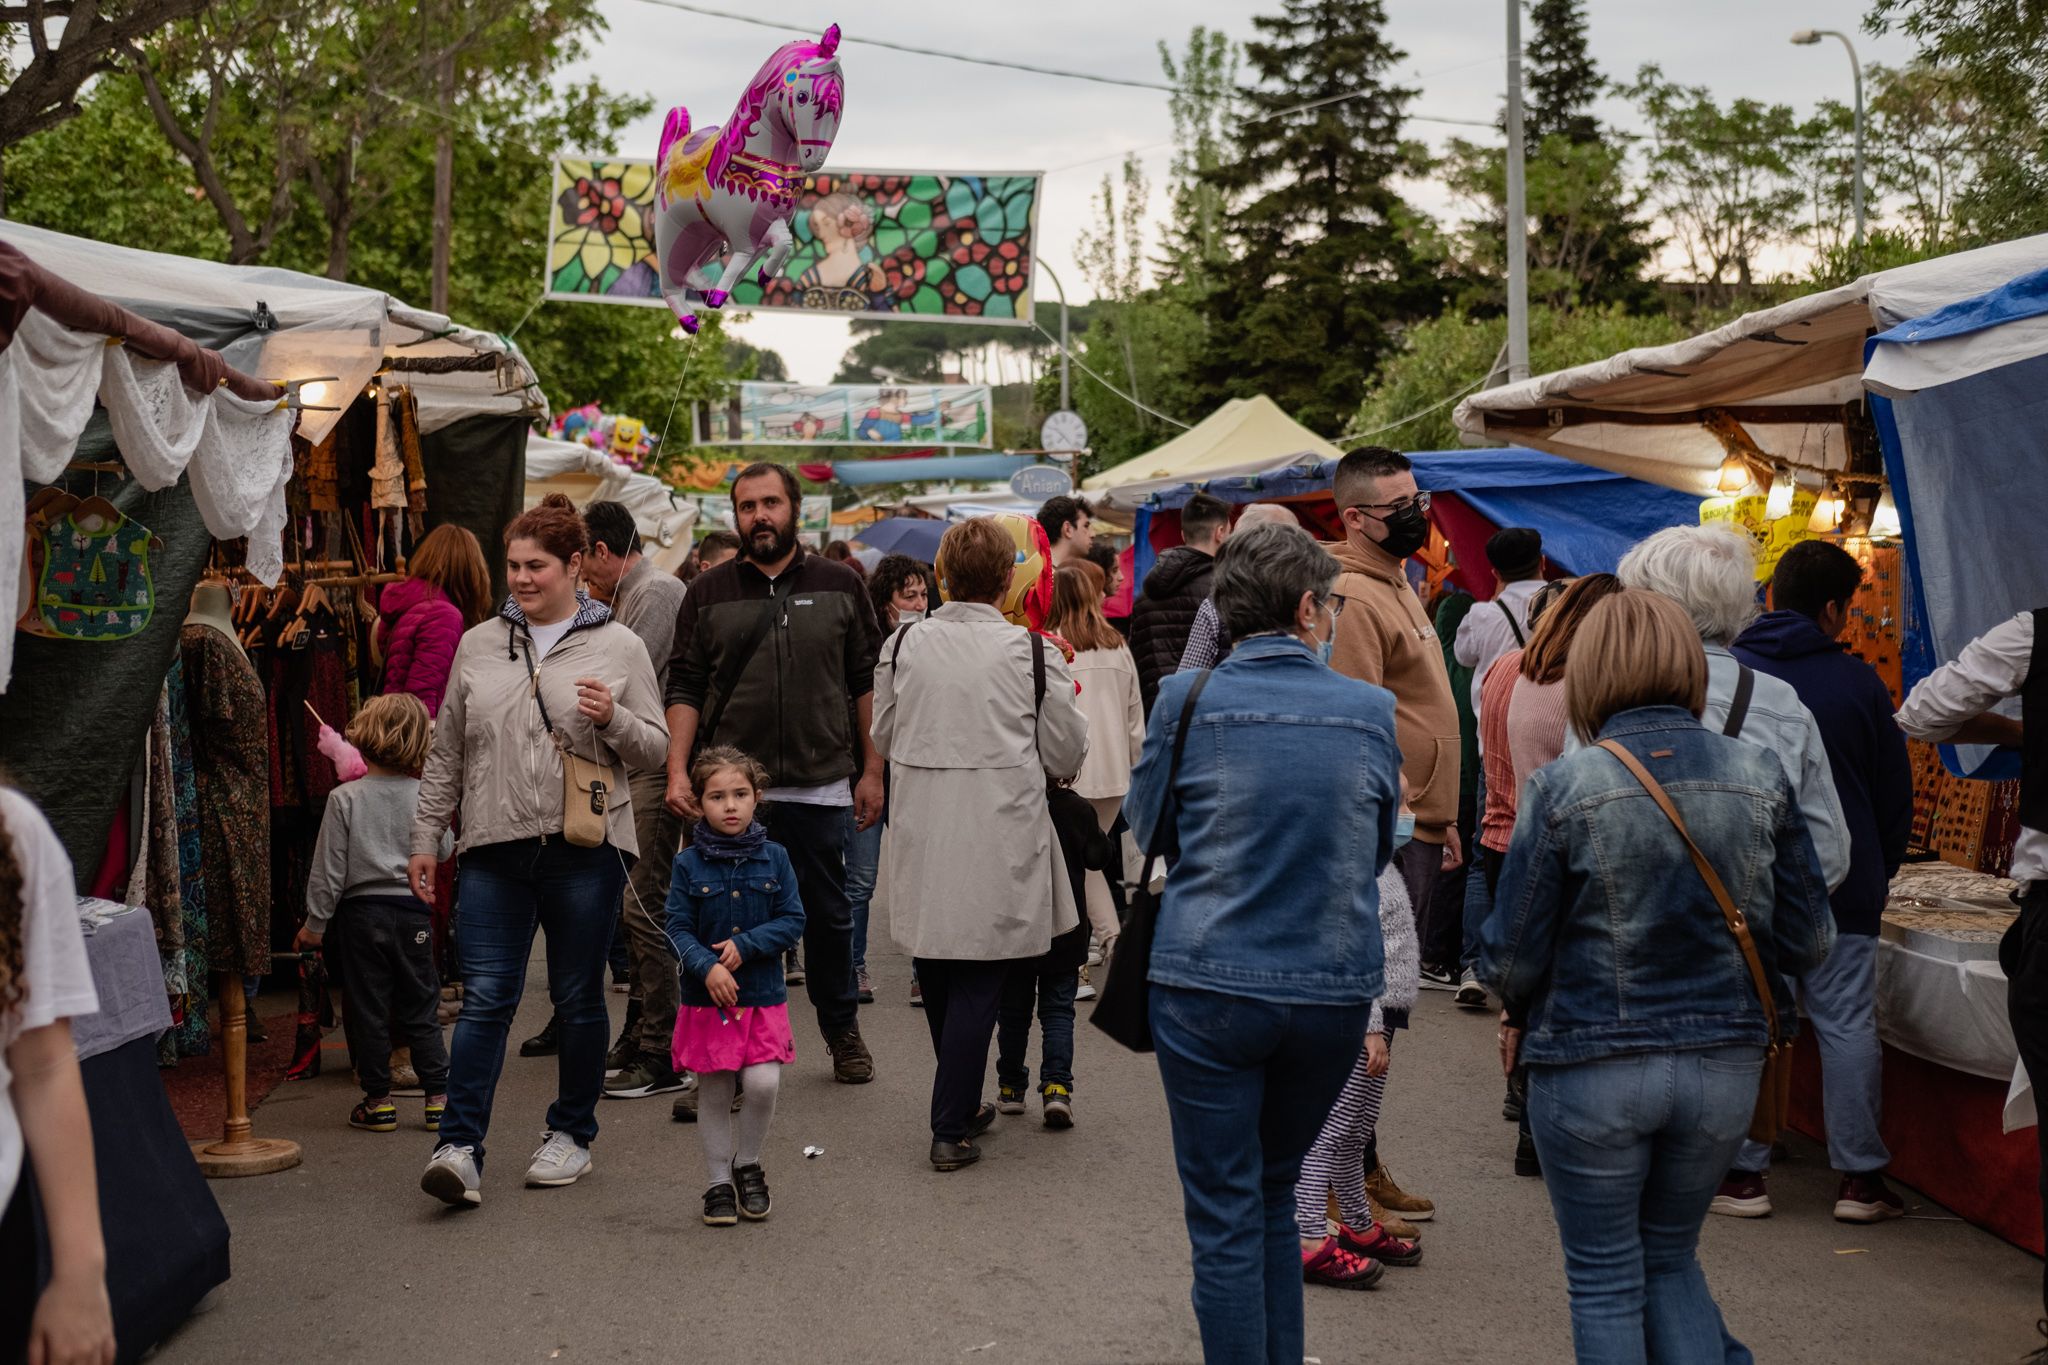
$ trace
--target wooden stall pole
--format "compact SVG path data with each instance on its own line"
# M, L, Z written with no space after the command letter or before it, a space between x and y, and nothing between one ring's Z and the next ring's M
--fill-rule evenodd
M226 1112L221 1140L214 1142L195 1141L191 1144L201 1173L211 1179L270 1174L300 1165L301 1149L294 1141L254 1138L247 1105L246 1078L247 1056L247 1013L240 977L232 974L225 978L228 987L221 996L222 1042L225 1082Z

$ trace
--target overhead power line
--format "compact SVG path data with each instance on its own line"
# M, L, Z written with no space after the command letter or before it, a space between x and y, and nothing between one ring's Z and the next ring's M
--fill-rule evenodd
M857 43L911 54L1109 85L1172 93L1176 87L1159 82L1138 80L1048 67L1001 59L981 57L960 52L927 48L888 40L842 33L842 42ZM704 16L724 19L779 31L816 37L820 30L816 26L802 25L688 3L683 0L641 0L646 3Z

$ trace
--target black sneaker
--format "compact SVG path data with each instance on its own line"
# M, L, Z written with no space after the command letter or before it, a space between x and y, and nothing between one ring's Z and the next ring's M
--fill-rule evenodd
M1532 1137L1527 1133L1521 1133L1518 1137L1518 1141L1514 1159L1514 1172L1519 1177L1540 1178L1542 1173L1540 1162Z
M667 1059L641 1053L627 1066L604 1082L603 1093L605 1098L625 1099L642 1097L681 1090L687 1082L674 1070Z
M857 1001L862 1004L873 1003L875 998L871 974L865 966L858 966L856 970Z
M620 1034L607 1054L605 1068L607 1075L628 1068L640 1055L639 1038L642 1007L639 1002L629 1000Z
M555 1056L559 1050L559 1018L552 1015L541 1032L522 1042L518 1052L522 1057Z
M757 1163L750 1165L735 1165L733 1172L738 1189L738 1200L741 1214L750 1221L762 1221L769 1216L772 1204L763 1168Z
M702 1221L708 1226L733 1226L739 1222L739 1208L735 1186L730 1183L721 1183L709 1187L704 1194Z
M935 1140L931 1144L929 1158L935 1170L942 1172L956 1171L977 1162L981 1157L981 1151L970 1139L955 1143Z
M982 1103L969 1122L967 1136L970 1140L986 1132L994 1125L997 1115L997 1107L990 1103Z
M787 952L785 960L785 984L791 986L805 984L806 976L801 957L798 949L792 949Z
M672 1120L681 1123L698 1123L699 1092L697 1086L691 1085L678 1095L672 1106Z
M1514 1079L1510 1078L1507 1082L1507 1086L1502 1108L1502 1117L1506 1122L1520 1123L1525 1109L1525 1098L1521 1090L1516 1084Z
M1456 991L1460 984L1458 971L1454 968L1425 963L1420 968L1420 984L1422 988L1449 991Z

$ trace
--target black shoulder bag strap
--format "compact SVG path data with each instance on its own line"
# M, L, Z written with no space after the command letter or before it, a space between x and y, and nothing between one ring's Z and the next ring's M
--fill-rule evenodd
M1042 707L1047 688L1047 676L1044 637L1036 632L1031 632L1031 641L1033 653L1034 714L1042 713Z
M1517 647L1526 647L1525 633L1513 611L1505 602L1496 600L1495 604L1507 620L1516 643Z
M733 653L726 658L714 680L710 709L704 714L697 731L696 747L701 748L711 744L733 694L746 668L771 629L779 604L778 591L783 580L771 582L768 596Z
M890 661L892 670L898 665L902 643L908 631L917 622L907 622L898 628L891 649Z
M1738 664L1739 671L1736 687L1722 733L1729 737L1740 737L1754 690L1754 672L1749 666Z
M1178 854L1176 822L1177 818L1176 785L1197 701L1213 672L1205 669L1196 676L1181 709L1170 762L1163 809L1153 837L1146 850L1146 864L1141 885L1149 885L1152 860Z

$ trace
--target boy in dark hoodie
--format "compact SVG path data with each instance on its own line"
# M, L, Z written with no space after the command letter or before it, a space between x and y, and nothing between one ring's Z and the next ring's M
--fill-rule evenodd
M1075 927L1054 939L1046 955L1012 964L999 1004L997 1034L998 1113L1015 1115L1025 1113L1030 1074L1026 1059L1034 1002L1043 1034L1040 1085L1045 1127L1060 1129L1073 1127L1073 1073L1075 1002L1080 970L1088 954L1089 922L1084 913ZM1102 871L1110 865L1112 849L1097 820L1093 806L1070 789L1048 780L1048 806L1077 907L1085 904L1085 878L1088 871Z
M1889 884L1905 853L1912 817L1911 775L1904 739L1893 720L1894 700L1876 672L1839 642L1864 573L1858 560L1836 545L1817 540L1797 543L1780 559L1771 585L1774 610L1756 619L1731 646L1739 662L1791 684L1818 724L1849 834L1850 874L1831 897L1839 939L1827 960L1796 983L1821 1051L1825 1118L1831 1162L1842 1175L1834 1217L1845 1222L1875 1222L1903 1215L1903 1204L1882 1179L1890 1155L1879 1135L1881 1056L1875 1018L1876 943ZM1714 1212L1754 1217L1771 1212L1763 1182L1770 1148L1747 1141L1714 1204Z

